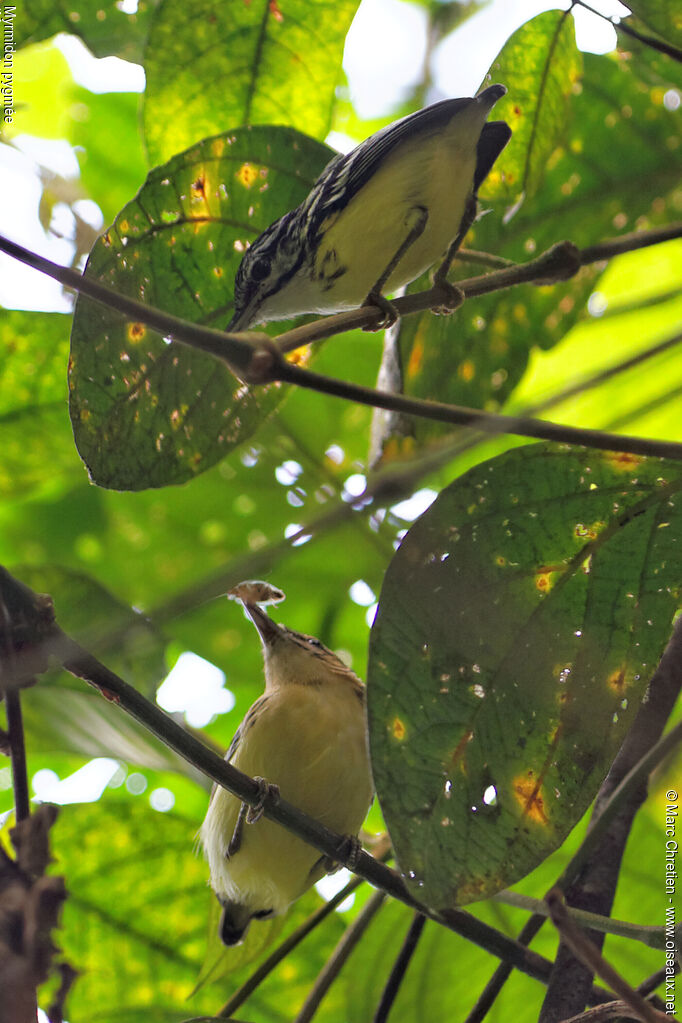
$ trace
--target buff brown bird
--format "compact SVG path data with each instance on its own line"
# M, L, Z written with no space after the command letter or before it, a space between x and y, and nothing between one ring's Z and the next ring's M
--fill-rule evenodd
M283 599L283 594L265 582L246 582L234 588L229 595L239 600L261 636L265 673L265 692L248 710L224 758L247 775L259 779L264 794L275 792L338 834L356 836L369 808L373 794L366 735L364 686L355 673L317 639L274 623L261 605ZM210 870L210 882L223 908L219 934L227 946L241 941L251 920L284 913L292 902L329 871L330 863L325 856L277 823L265 818L223 788L215 786L200 834Z

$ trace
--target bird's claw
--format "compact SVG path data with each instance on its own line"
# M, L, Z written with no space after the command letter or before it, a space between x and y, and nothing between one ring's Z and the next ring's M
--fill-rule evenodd
M264 778L256 776L254 779L258 786L258 799L255 805L248 807L246 815L246 823L251 824L259 820L263 813L267 799L269 799L275 802L279 800L280 794L280 789L276 784L267 782Z
M434 302L431 307L432 311L438 315L446 315L451 313L464 303L465 296L461 289L444 278L436 274L434 278L432 289Z
M360 856L363 851L362 843L357 836L348 834L343 836L335 857L327 856L324 861L327 874L332 874L336 872L343 866L347 867L351 872L357 866Z
M391 302L378 292L372 291L368 295L363 304L365 306L376 307L384 313L383 317L375 324L363 327L363 331L372 332L390 328L397 320L399 315L395 307Z

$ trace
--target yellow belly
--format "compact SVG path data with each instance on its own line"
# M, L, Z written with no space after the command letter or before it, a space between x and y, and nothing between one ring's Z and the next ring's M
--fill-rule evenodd
M231 762L243 772L278 784L282 797L338 833L357 834L373 796L367 749L364 710L353 689L341 683L331 691L314 686L291 686L273 693L240 744ZM325 872L319 864L322 854L277 824L264 818L245 826L240 850L228 861L224 854L236 822L241 801L220 787L214 794L201 834L209 861L211 881L217 895L250 906L253 910L268 909L280 913Z
M424 230L404 254L383 289L386 295L405 285L442 259L458 232L472 188L476 159L475 144L464 149L443 143L442 138L428 140L422 145L418 156L413 152L402 150L373 176L351 203L327 225L316 266L322 268L333 249L335 263L348 269L327 294L331 301L341 300L345 309L359 306L382 274L413 226L417 209L427 209L428 217Z

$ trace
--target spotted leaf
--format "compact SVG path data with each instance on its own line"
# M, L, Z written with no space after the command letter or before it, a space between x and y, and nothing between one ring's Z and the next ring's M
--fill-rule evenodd
M590 804L632 720L669 635L674 614L682 602L682 469L677 463L540 444L517 449L475 468L448 487L406 535L386 574L371 640L368 685L370 740L376 788L401 868L421 900L441 908L482 899L522 878L559 846Z

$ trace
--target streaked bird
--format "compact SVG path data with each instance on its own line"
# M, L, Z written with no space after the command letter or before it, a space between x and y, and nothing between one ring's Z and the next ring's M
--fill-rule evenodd
M267 228L246 250L235 279L234 314L228 330L245 330L252 324L284 319L303 313L333 313L371 303L384 309L386 323L395 318L395 312L383 293L391 294L440 261L434 282L440 285L445 297L452 292L445 279L452 260L477 213L477 191L512 134L506 122L486 122L487 114L507 90L501 85L491 85L474 98L449 99L420 110L375 133L349 153L333 157L302 204Z
M265 666L265 692L250 708L235 735L224 759L261 782L263 793L278 794L336 832L356 837L372 800L373 792L366 736L364 686L354 673L317 639L276 624L260 605L282 599L284 594L262 582L244 582L230 592L240 602L261 636ZM291 903L323 876L332 867L325 856L281 826L260 815L223 788L215 785L200 835L210 870L210 882L223 908L220 929L221 939L229 946L241 941L251 920L284 913Z

